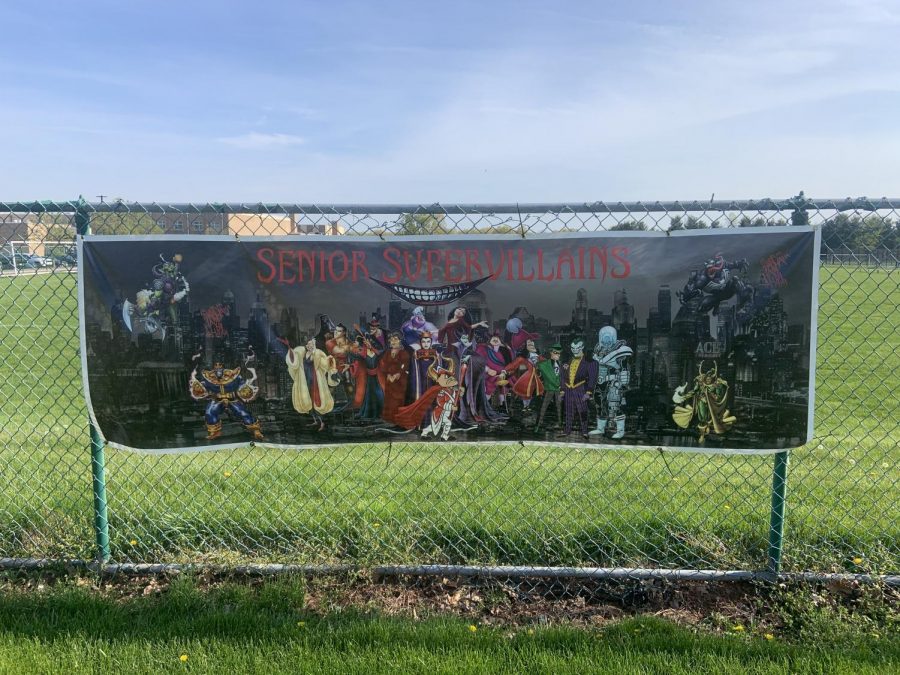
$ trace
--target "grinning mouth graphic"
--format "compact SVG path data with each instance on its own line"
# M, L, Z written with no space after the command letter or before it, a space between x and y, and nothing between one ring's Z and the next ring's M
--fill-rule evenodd
M442 305L451 303L463 297L490 278L489 276L475 281L449 285L433 288L423 288L392 284L375 279L371 280L413 305Z

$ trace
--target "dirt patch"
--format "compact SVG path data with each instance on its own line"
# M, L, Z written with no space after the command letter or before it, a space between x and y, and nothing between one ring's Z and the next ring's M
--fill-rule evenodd
M545 579L486 579L460 577L395 576L375 578L360 573L307 577L237 575L206 572L157 574L149 576L116 575L108 578L82 572L41 571L37 572L6 572L0 576L0 592L45 592L57 584L72 585L111 600L125 601L157 597L168 593L172 584L188 584L198 592L213 595L223 586L239 584L257 592L270 585L292 580L301 584L302 609L320 615L350 610L417 619L438 616L455 616L488 626L558 625L596 627L629 618L658 616L682 625L721 631L753 631L761 635L774 631L783 636L801 625L806 612L821 611L889 629L900 624L900 589L844 580L825 584L773 584L739 581L604 580L600 581Z

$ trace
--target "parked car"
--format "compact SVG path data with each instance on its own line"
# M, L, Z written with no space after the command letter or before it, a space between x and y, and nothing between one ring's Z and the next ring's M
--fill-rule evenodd
M53 256L53 260L56 265L60 267L77 267L77 260L75 256L68 254L62 254Z
M51 258L34 254L27 257L27 266L36 268L47 267L53 267L54 264Z

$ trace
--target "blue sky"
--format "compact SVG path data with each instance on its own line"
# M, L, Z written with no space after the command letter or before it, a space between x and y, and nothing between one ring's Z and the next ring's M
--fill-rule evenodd
M900 196L900 3L875 0L796 2L351 2L61 1L6 0L0 7L0 149L3 159L0 199L69 199L81 194L151 201L432 202L682 199L785 197L802 189L814 197Z

